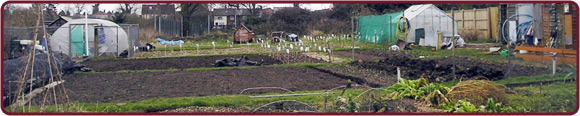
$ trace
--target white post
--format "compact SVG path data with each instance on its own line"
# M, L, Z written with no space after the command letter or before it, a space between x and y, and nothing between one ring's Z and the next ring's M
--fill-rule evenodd
M552 73L554 76L556 73L556 56L554 56L552 60L553 66L552 64L553 68Z
M397 68L397 81L399 84L401 77L400 69L398 66Z
M165 56L167 56L166 51L167 53L167 47L166 46L168 45L164 44L165 51L164 49Z
M85 53L88 57L90 53L89 50L88 41L89 43L88 35L89 37L88 32L88 13L85 13L85 43L84 41L85 45L85 47L86 53Z
M199 54L199 44L196 44L196 53Z
M211 27L210 23L211 25L210 20L210 15L212 14L208 14L208 25L207 30L208 28L208 33L206 34L210 34L211 32L211 28L209 27Z
M236 14L234 16L234 25L236 29L237 27L237 11L236 9Z

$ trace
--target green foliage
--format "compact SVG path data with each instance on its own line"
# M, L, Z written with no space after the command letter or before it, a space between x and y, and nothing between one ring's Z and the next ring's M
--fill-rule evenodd
M438 92L444 95L448 93L450 90L449 88L444 86L440 84L427 83L425 79L421 78L422 79L415 80L411 80L401 79L399 83L392 85L394 86L387 87L387 92L392 94L388 95L389 99L396 99L405 98L403 97L411 98L417 100L426 101L430 103L434 102L429 100L434 100L435 95L430 95L433 94L437 94L434 92Z
M510 105L515 106L524 106L532 112L574 112L577 107L576 82L569 82L567 83L558 83L543 85L528 86L516 87L512 88L512 92L508 96Z
M497 103L493 101L495 100L491 99L488 99L487 105L482 105L478 107L475 105L465 100L458 100L457 102L449 101L443 104L440 104L439 107L443 109L444 112L465 113L469 113L478 112L484 113L511 112L528 112L525 108L521 108L517 110L509 106L504 105L503 106L501 102Z
M559 73L555 75L550 74L546 74L533 76L527 76L513 77L507 78L500 80L494 81L494 83L499 84L505 85L510 84L526 83L539 82L549 81L560 80L571 79L573 78L569 77L573 75L568 76L568 74L563 73Z

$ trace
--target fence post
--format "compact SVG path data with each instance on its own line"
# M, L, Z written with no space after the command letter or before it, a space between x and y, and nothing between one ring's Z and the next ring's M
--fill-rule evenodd
M118 43L119 37L118 39L119 34L118 29L120 28L115 28L117 29L116 36L116 44L117 48L116 46L117 50L117 53L116 51L115 57L119 56L119 41Z
M476 17L477 13L476 14L477 11L474 7L473 9L473 30L475 30L471 33L478 33L479 30L477 26L477 15ZM474 38L477 40L480 38L478 37Z
M181 21L180 19L181 24L180 27L181 27L180 31L181 37L184 37L183 32L183 16L181 16Z

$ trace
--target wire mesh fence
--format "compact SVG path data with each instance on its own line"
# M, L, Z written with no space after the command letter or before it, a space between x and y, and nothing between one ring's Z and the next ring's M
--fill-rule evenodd
M128 50L128 57L132 57L135 53L139 51L137 47L140 46L139 39L139 34L140 28L139 24L120 24L121 28L123 28L125 32L127 32L128 39L128 43L130 50Z
M212 25L208 25L208 21L207 17L198 17L184 18L183 16L179 16L175 15L177 16L158 16L151 20L155 22L153 27L155 31L162 34L166 36L180 37L191 36L198 36L209 32L207 27Z

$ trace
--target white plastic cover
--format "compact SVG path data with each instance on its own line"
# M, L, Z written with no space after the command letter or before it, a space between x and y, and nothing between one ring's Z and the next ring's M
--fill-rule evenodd
M415 29L424 28L425 34L425 42L424 40L426 46L436 46L437 38L437 33L442 32L444 36L458 35L458 28L457 22L452 20L450 15L449 16L443 11L438 8L432 4L421 4L419 5L414 5L408 8L404 12L404 16L409 20L410 28L405 42L415 42ZM455 34L451 34L452 32L452 22L455 23Z
M99 45L99 54L104 52L108 52L117 53L117 55L121 54L123 50L127 50L129 46L128 43L128 37L126 32L120 26L113 22L105 20L97 19L89 19L87 20L89 27L96 26L104 26L103 30L105 34L105 43ZM83 24L83 28L85 23L85 19L75 19L58 28L54 33L49 39L50 43L50 46L53 51L61 52L65 54L70 55L70 37L69 39L70 32L69 28L70 24ZM93 46L90 43L89 46ZM89 36L92 37L94 36ZM118 50L117 48L118 45Z

